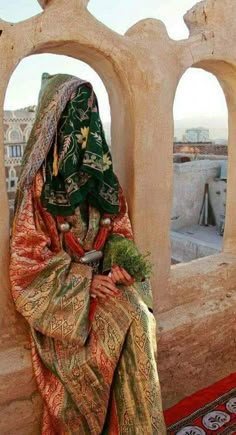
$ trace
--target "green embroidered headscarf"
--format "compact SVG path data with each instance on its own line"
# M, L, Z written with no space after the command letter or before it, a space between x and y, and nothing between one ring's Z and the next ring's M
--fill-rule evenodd
M105 137L99 114L97 99L91 84L69 75L59 74L51 76L45 73L42 78L42 86L39 96L39 100L35 123L27 145L23 160L23 169L19 184L19 189L27 187L31 184L34 176L42 164L45 170L45 181L41 199L44 207L52 214L64 216L73 214L76 207L85 201L105 213L117 214L119 210L118 187L118 181L113 171L111 155Z

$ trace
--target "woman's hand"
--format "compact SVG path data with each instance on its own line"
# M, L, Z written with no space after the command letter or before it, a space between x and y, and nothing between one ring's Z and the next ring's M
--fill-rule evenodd
M104 275L94 275L91 286L90 292L93 297L100 297L105 299L119 294L121 292L120 291L115 285L111 278L111 277Z
M109 275L114 283L117 284L122 284L128 286L134 284L135 281L129 274L126 270L122 268L117 265L113 265L111 271Z

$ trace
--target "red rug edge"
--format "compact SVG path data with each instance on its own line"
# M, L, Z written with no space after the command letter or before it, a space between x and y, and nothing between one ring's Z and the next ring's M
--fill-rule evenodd
M191 414L198 409L205 406L206 404L215 400L222 395L228 391L236 387L236 372L206 388L203 389L195 393L191 396L189 396L183 399L178 403L164 412L165 419L167 427L184 418Z

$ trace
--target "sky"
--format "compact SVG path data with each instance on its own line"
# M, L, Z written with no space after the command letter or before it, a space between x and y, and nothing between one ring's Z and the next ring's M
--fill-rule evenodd
M80 61L64 56L46 54L31 56L21 61L11 78L8 88L5 101L5 109L13 110L30 105L36 104L40 85L41 74L45 71L52 73L62 72L73 74L92 82L98 98L102 120L109 121L110 111L107 93L101 80L92 68ZM90 0L88 7L89 11L98 19L115 31L121 34L138 21L145 18L156 18L161 20L165 23L169 36L176 40L188 38L188 30L183 20L183 14L196 4L197 0ZM174 117L177 125L182 126L182 121L186 120L187 128L190 124L195 126L204 125L211 117L212 123L223 129L227 128L227 110L224 95L216 78L209 73L201 70L192 68L185 73L178 86L174 107ZM41 8L36 0L0 0L0 18L10 22L18 22L41 12Z

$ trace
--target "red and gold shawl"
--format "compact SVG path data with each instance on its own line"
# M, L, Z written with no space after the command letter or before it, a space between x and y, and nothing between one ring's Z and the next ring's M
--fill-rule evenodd
M17 309L29 323L32 349L32 361L38 387L44 401L44 411L42 425L42 435L84 435L153 434L166 435L162 411L160 389L156 364L156 330L154 317L150 311L151 299L150 284L146 281L129 287L119 286L121 291L119 295L102 301L91 299L90 288L93 272L93 268L75 261L63 244L56 223L56 219L41 205L41 196L44 183L43 162L45 155L32 147L25 161L17 197L15 218L12 236L10 272L13 296ZM125 201L120 192L120 212L114 220L113 233L132 238L132 232ZM81 229L80 215L77 223ZM63 98L58 92L55 98ZM29 175L25 169L28 164Z

